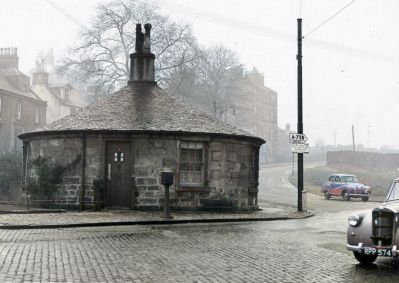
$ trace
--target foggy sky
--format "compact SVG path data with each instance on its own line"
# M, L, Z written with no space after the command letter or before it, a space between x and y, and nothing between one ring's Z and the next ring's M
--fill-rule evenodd
M254 65L265 77L265 85L278 93L278 123L281 128L288 122L295 131L297 119L296 90L297 49L296 44L297 18L301 16L303 20L304 45L303 50L304 131L312 145L317 143L334 144L346 145L352 143L351 126L355 125L355 138L357 143L372 147L388 146L394 148L399 148L399 91L399 16L399 1L393 0L374 1L370 0L357 0L330 21L307 36L314 28L348 4L352 0L302 0L302 9L300 9L300 0L152 0L167 14L175 20L191 24L200 44L207 46L222 43L237 52L242 63L250 70ZM36 53L53 48L56 59L60 59L69 45L73 44L81 24L88 25L95 11L93 6L100 1L92 0L1 0L0 5L0 47L17 47L20 60L20 69L25 72L34 67Z

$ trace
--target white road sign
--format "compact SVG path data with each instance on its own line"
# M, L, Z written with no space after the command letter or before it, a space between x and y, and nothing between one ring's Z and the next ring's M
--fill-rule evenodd
M307 143L293 143L291 146L292 152L295 153L309 153L309 144Z
M289 142L292 143L299 143L297 142L303 143L307 141L308 139L305 134L291 133L289 135Z

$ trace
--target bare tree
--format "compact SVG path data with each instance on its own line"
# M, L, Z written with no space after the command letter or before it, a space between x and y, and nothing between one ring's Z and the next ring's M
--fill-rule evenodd
M197 76L204 90L212 101L215 115L216 115L219 107L219 111L222 111L221 116L223 114L225 107L224 99L236 87L237 75L234 71L238 64L238 59L236 53L221 45L217 45L206 50L202 54L202 64L200 64L197 72Z
M135 38L135 23L151 23L153 27L152 46L152 51L157 55L156 66L156 77L161 86L165 86L169 80L171 72L179 66L186 64L196 58L196 41L189 26L172 22L169 18L158 13L158 8L141 0L121 0L97 5L97 14L91 26L81 30L77 44L69 49L69 57L63 60L61 70L77 82L83 82L87 84L102 84L108 93L126 84L130 72L129 55L134 50Z
M237 55L229 49L221 45L217 45L210 48L201 50L197 58L188 64L179 68L173 73L171 81L169 85L170 92L176 95L184 97L189 101L218 118L222 118L228 106L225 99L237 88L238 79L242 77L242 70Z

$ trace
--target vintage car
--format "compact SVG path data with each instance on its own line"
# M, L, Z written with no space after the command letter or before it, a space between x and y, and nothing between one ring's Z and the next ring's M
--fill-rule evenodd
M370 264L374 262L378 256L398 258L399 254L397 249L399 244L399 233L397 233L399 225L399 179L395 179L390 188L387 198L383 204L377 208L356 212L349 216L348 221L349 223L347 233L347 249L353 252L356 259L362 264Z
M368 201L370 196L371 190L370 186L363 184L359 182L357 177L353 175L345 174L334 174L329 177L327 182L322 186L321 191L324 195L326 199L330 199L330 197L335 196L341 197L345 200L350 200L350 198L360 198L364 201Z

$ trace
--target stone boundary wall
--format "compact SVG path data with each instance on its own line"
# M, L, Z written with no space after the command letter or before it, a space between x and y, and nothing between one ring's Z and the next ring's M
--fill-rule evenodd
M327 161L326 165L330 167L353 167L361 169L371 170L386 171L391 171L399 169L399 154L394 153L390 154L379 153L373 152L349 151L328 151L327 154Z

